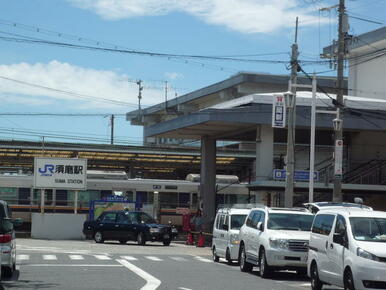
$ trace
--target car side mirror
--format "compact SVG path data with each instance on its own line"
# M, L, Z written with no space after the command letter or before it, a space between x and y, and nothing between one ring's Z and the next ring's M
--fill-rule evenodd
M264 231L264 226L263 222L258 222L257 225L257 229L261 231Z
M333 242L337 244L343 245L344 243L344 239L342 234L340 233L334 233L333 236Z
M223 230L228 231L229 230L229 226L227 224L223 224L222 227Z
M23 220L21 218L17 218L12 221L12 222L14 226L15 227L19 227L23 224Z

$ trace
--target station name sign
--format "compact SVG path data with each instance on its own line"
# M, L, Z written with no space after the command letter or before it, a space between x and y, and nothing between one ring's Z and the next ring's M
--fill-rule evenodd
M37 188L47 189L54 188L81 190L85 190L87 185L86 182L87 159L70 158L55 158L35 157L34 162L34 187Z

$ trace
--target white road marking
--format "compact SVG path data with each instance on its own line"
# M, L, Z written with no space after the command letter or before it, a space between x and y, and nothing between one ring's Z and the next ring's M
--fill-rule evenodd
M146 256L147 259L154 261L161 261L163 260L159 258L154 256Z
M27 264L25 265L21 265L24 267L28 266L31 267L70 267L123 267L122 265L110 264Z
M116 261L124 266L128 269L136 274L142 278L146 281L146 284L140 289L143 290L154 290L158 288L161 283L161 281L138 267L132 264L126 260L121 259L117 259Z
M179 287L178 289L185 290L191 290L193 289L183 287Z
M202 262L208 262L206 263L212 262L212 260L204 258L199 256L195 256L196 259Z
M21 254L17 255L16 259L19 261L24 260L29 260L30 256L28 255Z
M129 261L133 261L138 260L137 258L130 256L121 256L121 258L122 258Z
M182 257L170 257L171 259L176 261L183 262L188 260Z
M57 260L57 259L56 255L43 255L43 259L46 260Z
M84 260L84 257L80 255L69 255L69 258L72 260Z
M95 255L93 256L99 260L111 260L111 258L105 255Z

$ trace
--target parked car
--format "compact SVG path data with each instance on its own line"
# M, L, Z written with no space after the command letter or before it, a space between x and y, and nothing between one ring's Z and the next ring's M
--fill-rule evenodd
M242 272L252 271L253 266L260 266L260 275L263 279L272 275L275 270L286 269L296 270L301 275L306 275L308 245L309 241L311 226L313 221L314 215L304 208L295 209L262 207L253 209L248 216L245 223L240 230L240 243L239 258L240 268Z
M166 246L170 245L171 241L177 234L176 229L169 225L163 225L159 224L150 216L146 213L137 211L129 211L124 210L120 211L105 211L94 221L86 221L83 226L83 233L88 237L92 236L96 243L102 243L107 240L116 240L123 244L124 244L128 241L136 241L140 245L144 245L148 241L152 242L157 241L164 242L162 243Z
M323 284L330 284L339 286L345 289L386 289L386 213L378 211L370 211L366 209L358 208L337 208L335 209L325 210L318 212L313 223L309 246L308 275L311 279L311 283L312 289L317 290L322 289Z
M216 215L215 222L213 226L213 234L212 245L213 261L218 262L220 258L224 258L227 260L228 264L232 264L233 260L238 260L239 248L239 231L241 227L244 223L246 218L250 211L250 209L234 208L224 208L218 210Z
M1 259L1 268L2 276L7 277L11 277L16 267L16 237L14 228L20 226L23 220L19 219L12 220L12 216L11 211L6 201L0 200L0 237Z
M321 210L324 210L334 208L342 208L340 207L347 208L360 208L368 210L373 210L371 207L364 205L362 199L356 198L357 203L339 202L323 202L307 203L303 204L304 206L314 214L315 214Z

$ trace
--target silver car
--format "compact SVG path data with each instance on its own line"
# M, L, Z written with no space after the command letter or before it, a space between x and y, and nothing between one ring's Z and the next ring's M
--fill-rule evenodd
M11 211L6 201L0 200L0 237L1 259L1 271L3 277L11 277L16 267L16 239L14 227L20 226L22 223L21 219L12 220L11 215Z

